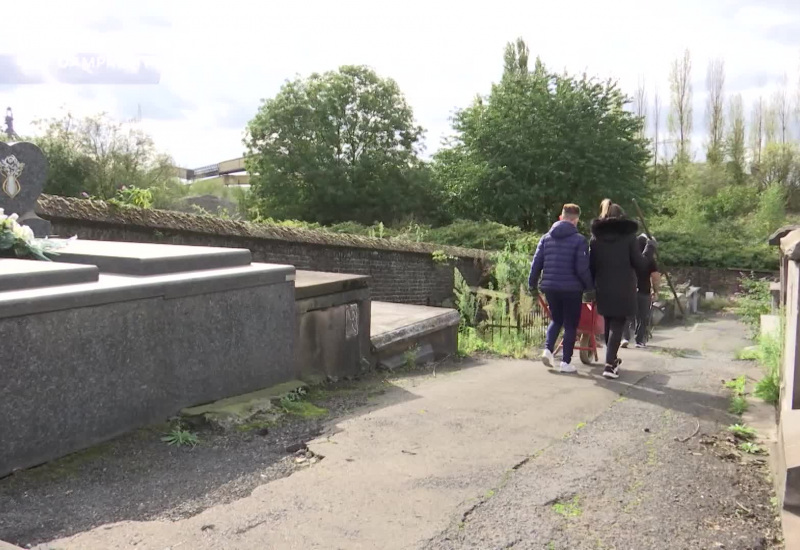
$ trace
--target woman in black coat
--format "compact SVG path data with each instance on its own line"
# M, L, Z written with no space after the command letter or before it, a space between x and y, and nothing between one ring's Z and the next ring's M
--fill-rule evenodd
M626 318L635 315L637 310L637 284L636 269L644 270L654 252L653 242L648 242L643 252L637 244L638 223L626 217L621 207L606 199L601 204L600 217L592 221L590 247L590 269L595 281L597 308L605 320L606 364L603 376L609 378L618 378L621 360L617 356L622 338Z

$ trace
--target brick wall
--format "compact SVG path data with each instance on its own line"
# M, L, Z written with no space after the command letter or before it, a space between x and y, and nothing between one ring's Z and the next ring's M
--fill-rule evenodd
M455 263L471 286L477 286L488 266L488 253L484 251L419 243L407 243L349 235L267 226L168 211L143 210L134 208L122 209L100 202L44 195L40 198L37 213L52 222L54 234L64 237L75 235L82 239L107 240L247 248L253 253L254 261L290 264L300 269L371 275L371 294L375 300L426 305L449 305L452 296L453 274L452 265L442 265L432 260L432 252L440 250L458 258ZM739 278L750 274L775 280L780 277L777 272L671 266L668 270L675 284L691 281L693 285L725 296L739 291Z
M106 240L244 248L251 249L254 261L294 265L298 269L371 275L371 296L375 300L426 305L449 305L452 297L453 281L453 266L434 262L432 252L440 250L459 259L455 263L470 284L476 285L481 278L488 256L484 251L417 243L408 243L306 230L274 227L174 212L115 207L101 202L43 195L38 202L37 214L53 223L52 233L61 237L77 236L87 240Z
M764 278L774 281L779 280L779 272L765 271L756 271L741 269L688 267L671 267L666 269L675 285L691 281L691 285L701 287L702 291L712 291L720 295L732 295L741 290L739 280L743 277L752 275L758 278Z

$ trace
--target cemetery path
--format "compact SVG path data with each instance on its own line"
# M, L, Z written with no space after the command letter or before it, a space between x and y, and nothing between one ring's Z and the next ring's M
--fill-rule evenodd
M721 318L686 328L659 331L650 351L624 350L623 374L618 381L604 381L600 368L581 367L579 375L559 375L531 361L484 359L465 369L403 380L367 407L335 420L307 447L325 458L284 478L259 485L248 497L211 507L192 517L175 521L129 521L103 526L37 547L43 549L249 550L276 549L536 548L551 549L614 548L714 548L770 548L765 537L773 517L763 463L743 460L727 449L723 429L734 420L727 412L727 394L720 381L744 374L757 378L756 366L732 361L734 351L748 344L743 327L733 320ZM765 432L771 425L768 408L753 407L764 421Z

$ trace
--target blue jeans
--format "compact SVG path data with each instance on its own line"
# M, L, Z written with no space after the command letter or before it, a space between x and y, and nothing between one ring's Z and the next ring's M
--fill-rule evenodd
M562 327L564 328L563 349L563 360L566 364L571 362L581 312L583 292L579 291L544 291L551 314L551 321L548 327L546 337L546 348L553 353L557 339Z

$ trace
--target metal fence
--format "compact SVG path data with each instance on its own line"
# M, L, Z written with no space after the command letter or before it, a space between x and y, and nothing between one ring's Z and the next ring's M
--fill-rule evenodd
M480 331L485 339L492 341L506 334L521 339L532 344L544 342L546 330L549 323L549 319L539 303L534 303L533 307L525 311L518 311L518 307L513 303L509 309L514 312L495 319L490 318L479 326Z

